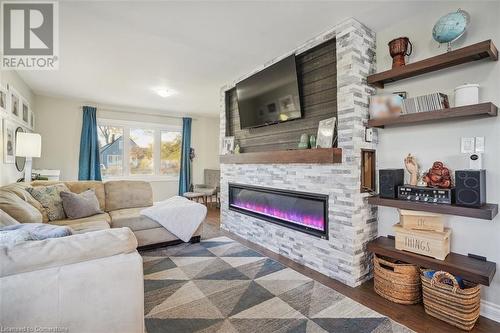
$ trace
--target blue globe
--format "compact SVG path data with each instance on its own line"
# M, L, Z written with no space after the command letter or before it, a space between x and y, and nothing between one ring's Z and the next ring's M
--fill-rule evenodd
M463 35L464 31L465 32L470 20L470 15L466 12L459 9L458 11L447 14L443 16L438 20L434 26L432 33L434 39L439 43L449 43L454 41Z

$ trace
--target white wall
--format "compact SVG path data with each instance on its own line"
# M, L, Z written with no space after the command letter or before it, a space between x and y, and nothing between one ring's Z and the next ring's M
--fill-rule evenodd
M460 153L460 136L484 136L486 143L484 166L487 170L487 198L489 202L500 203L500 118L488 118L486 119L460 120L449 122L381 129L379 133L379 143L377 153L378 168L404 168L403 159L406 154L411 153L417 157L423 169L428 169L434 160L442 161L453 170L468 168L468 163ZM415 49L410 62L446 52L446 46L438 48L431 35L433 25L441 15L462 8L471 14L471 24L465 36L452 47L457 48L484 40L491 39L500 47L500 25L498 19L500 3L473 1L465 3L448 2L436 3L424 3L428 8L425 15L406 17L389 28L381 31L377 31L377 70L381 71L391 68L391 62L387 44L391 39L401 36L408 36ZM477 83L481 84L480 101L500 104L500 62L482 61L475 63L471 63L387 85L383 92L407 91L410 97L439 91L448 94L453 104L453 88L464 83ZM449 216L447 224L452 230L452 251L463 254L472 253L488 257L488 260L500 263L500 216L491 221ZM396 209L380 207L379 212L379 235L393 234L391 226L399 220ZM484 287L482 296L484 300L500 305L500 274L497 273L490 287Z
M219 149L218 145L219 141L219 117L214 118L205 118L198 120L193 120L192 127L192 141L191 145L195 148L195 153L196 157L193 161L193 184L200 184L204 183L204 169L219 169Z
M12 87L20 94L27 99L35 113L37 116L36 109L34 106L34 96L32 91L29 86L25 83L15 71L0 71L0 81L2 86L7 87L7 85ZM15 164L5 164L3 154L3 127L0 121L0 186L3 185L14 182L18 179L24 176L24 172L18 172L16 168Z
M82 122L82 115L81 106L87 104L80 100L51 97L36 95L37 117L37 130L42 136L42 157L34 161L35 168L61 169L62 180L76 180L78 176L78 166L80 137ZM218 168L218 118L202 118L194 117L192 125L192 146L196 151L197 156L193 163L193 177L195 183L202 182L204 168ZM115 111L114 107L98 108L98 117L103 118L166 124L171 125L182 125L181 119L167 117L159 115L152 115ZM162 200L177 194L178 188L178 181L152 181L154 200Z

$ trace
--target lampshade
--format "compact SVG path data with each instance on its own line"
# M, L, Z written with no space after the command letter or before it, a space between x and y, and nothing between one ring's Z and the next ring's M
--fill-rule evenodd
M41 137L39 134L33 133L18 132L16 138L16 156L29 157L41 157Z

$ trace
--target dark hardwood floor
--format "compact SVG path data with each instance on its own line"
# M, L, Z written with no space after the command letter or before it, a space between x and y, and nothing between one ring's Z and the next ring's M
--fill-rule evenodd
M408 327L417 332L428 333L440 333L465 332L426 314L422 304L412 305L401 305L388 301L376 294L373 290L373 281L371 280L358 287L354 288L348 286L338 281L295 262L285 257L256 244L248 241L238 236L220 229L220 214L218 209L210 208L204 223L204 227L203 238L212 238L220 235L224 235L238 241L244 245L259 252L268 257L278 261L287 266L329 287L362 304ZM484 317L480 317L471 333L489 333L500 332L500 323L491 320Z

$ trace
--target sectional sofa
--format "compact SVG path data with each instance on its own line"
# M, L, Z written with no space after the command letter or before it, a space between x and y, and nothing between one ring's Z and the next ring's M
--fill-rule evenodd
M71 220L69 219L49 221L46 212L39 202L34 199L26 189L27 185L20 183L11 184L0 188L0 208L21 223L38 222L44 222L57 225L66 225L70 227L77 233L113 228L128 227L134 233L140 248L144 248L161 245L169 245L181 242L178 238L156 222L144 216L140 215L140 211L146 207L154 205L151 184L141 181L110 181L106 182L94 181L72 181L58 182L36 181L31 183L31 186L45 186L60 183L64 183L72 193L80 193L89 189L94 189L103 213L84 218ZM201 225L192 237L191 242L199 242L201 234L202 227Z
M144 304L143 263L136 247L148 247L182 242L154 221L140 215L142 208L153 205L152 189L149 183L136 181L115 181L105 182L86 181L82 182L63 182L71 192L79 193L93 188L103 213L84 218L49 221L45 208L26 191L27 186L45 186L61 182L34 182L30 185L18 183L0 187L0 222L8 218L11 223L45 223L70 226L75 234L65 237L22 242L10 247L0 246L0 322L3 330L34 332L42 331L83 333L92 332L123 333L142 333L144 329ZM193 242L200 241L201 225L191 240Z

